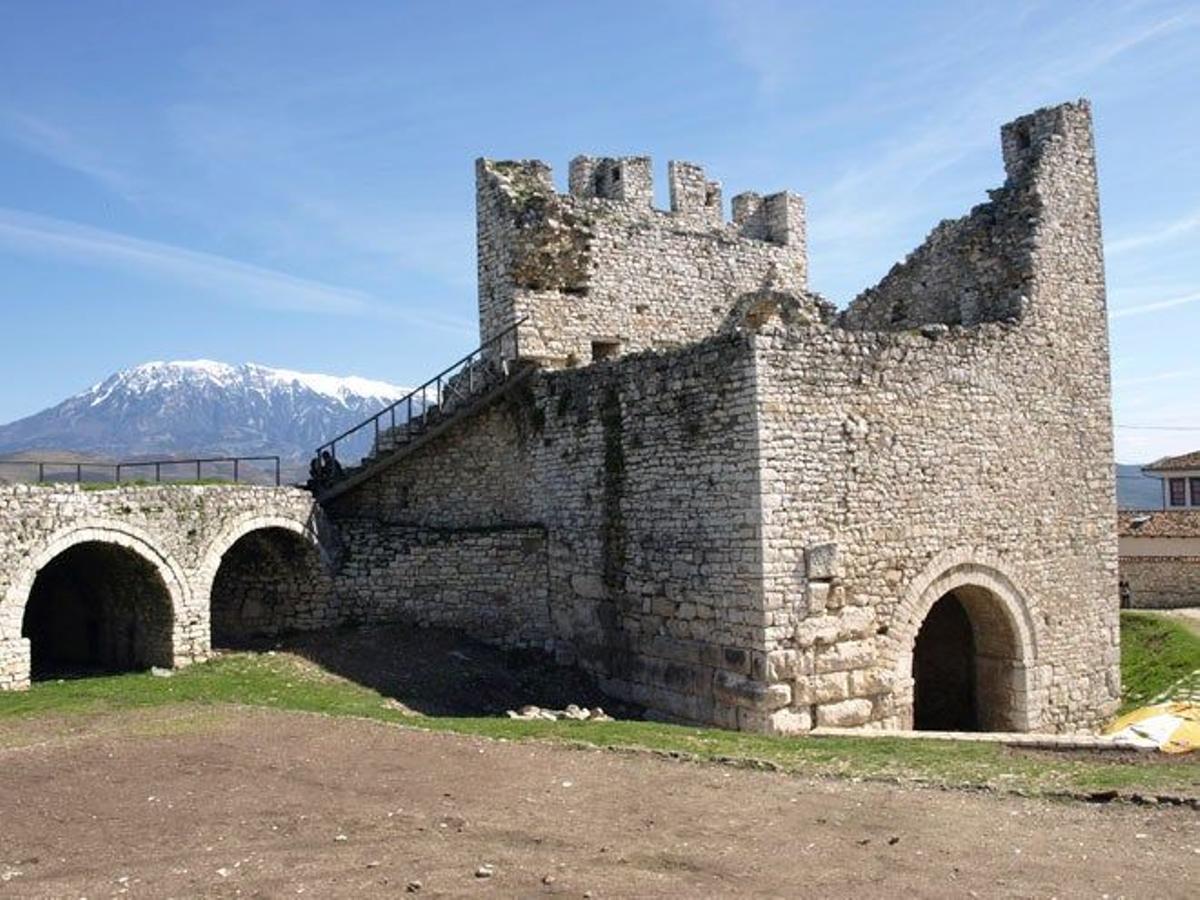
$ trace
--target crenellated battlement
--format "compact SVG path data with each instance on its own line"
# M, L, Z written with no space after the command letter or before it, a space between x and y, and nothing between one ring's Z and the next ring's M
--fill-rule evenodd
M741 298L765 288L798 296L805 292L807 271L804 202L788 191L771 194L743 193L733 199L733 219L725 219L721 185L694 162L670 161L667 167L670 209L655 208L652 162L647 156L607 157L576 156L569 164L567 193L556 191L550 166L540 161L477 161L477 184L481 331L484 340L524 317L520 342L524 352L553 367L582 364L630 351L674 347L716 334Z
M670 160L667 165L669 211L654 208L653 164L651 158L643 156L599 157L579 155L569 162L567 194L558 196L583 201L599 200L624 206L629 213L643 212L674 216L677 224L683 220L696 227L724 228L733 225L732 231L742 237L781 244L804 243L805 208L802 197L786 191L765 195L755 192L745 192L732 197L732 218L726 220L721 182L709 179L703 167L694 162ZM555 192L552 167L539 160L502 161L480 160L484 170L510 181L518 192L525 193L531 189L549 194Z

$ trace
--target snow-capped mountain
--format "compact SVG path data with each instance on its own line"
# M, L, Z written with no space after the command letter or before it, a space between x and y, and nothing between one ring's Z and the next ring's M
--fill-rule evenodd
M371 415L407 393L407 388L368 379L296 372L249 363L237 366L206 360L148 363L123 370L53 407L0 428L0 453L55 450L78 451L99 457L120 458L214 455L279 455L292 462L307 459L316 446Z

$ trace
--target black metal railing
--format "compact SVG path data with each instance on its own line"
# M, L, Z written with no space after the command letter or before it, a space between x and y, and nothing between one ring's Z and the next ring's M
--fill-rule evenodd
M188 478L193 474L196 481L204 480L204 467L209 466L209 474L214 475L212 467L221 464L231 465L233 483L240 483L243 476L243 463L270 463L269 467L251 466L255 470L273 472L274 485L281 485L281 456L239 456L116 462L112 463L53 460L0 460L0 472L5 468L22 468L30 477L24 480L34 480L38 483L122 483L122 476L134 471L152 469L154 483L169 483L188 479L179 477L163 479L164 469L168 476L179 472L180 467L186 467ZM90 477L97 472L108 474L110 478L96 478Z
M500 375L507 377L509 364L519 357L518 329L528 317L521 319L401 398L316 449L314 461L314 475L319 471L323 480L335 480L342 463L338 456L338 444L365 445L365 438L371 438L371 447L376 448L385 429L395 434L402 425L405 440L429 428L438 414L447 411L446 404L451 401L468 399L487 383L492 362L498 367ZM510 347L511 354L504 353Z

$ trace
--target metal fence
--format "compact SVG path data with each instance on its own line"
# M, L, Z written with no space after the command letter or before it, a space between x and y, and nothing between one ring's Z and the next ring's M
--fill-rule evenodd
M281 484L281 456L232 456L180 459L124 461L111 463L52 460L0 460L0 476L16 471L16 481L43 483L119 483L133 481L152 481L157 484L192 480L203 481L207 477L214 480L242 483L246 478L247 470L260 473L277 486ZM95 477L99 473L106 477Z
M316 449L315 458L320 461L325 453L336 463L353 462L338 455L339 444L369 450L378 445L381 433L403 426L405 438L421 432L438 415L445 412L448 402L471 397L486 381L489 363L494 362L503 369L509 361L519 358L518 328L527 320L522 318L378 413L348 429Z

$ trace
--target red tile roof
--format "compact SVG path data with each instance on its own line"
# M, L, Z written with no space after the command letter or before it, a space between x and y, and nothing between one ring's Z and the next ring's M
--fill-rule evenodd
M1200 537L1200 508L1194 509L1159 511L1143 511L1131 510L1121 511L1118 516L1118 531L1120 536L1137 537Z
M1145 471L1169 471L1200 470L1200 450L1189 453L1171 457L1164 457L1142 468Z

